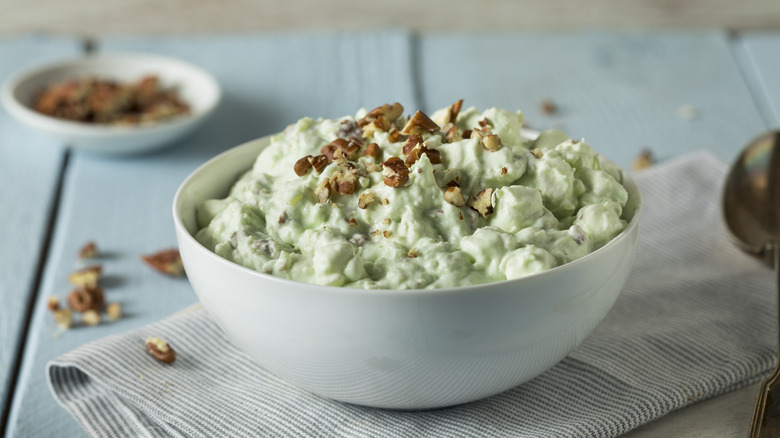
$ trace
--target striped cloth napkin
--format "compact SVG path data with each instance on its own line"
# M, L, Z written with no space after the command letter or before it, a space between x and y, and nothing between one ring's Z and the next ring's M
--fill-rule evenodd
M360 407L328 400L291 386L259 368L251 359L231 345L204 310L174 317L136 330L94 342L49 362L47 375L52 393L92 437L247 437L252 436L447 437L614 437L676 409L760 380L774 364L774 283L769 269L737 250L727 238L719 210L719 192L727 167L709 154L698 153L645 170L637 177L645 202L639 250L631 278L612 310L587 340L563 361L534 380L501 394L476 402L433 411L403 412ZM178 358L172 366L164 366L147 355L143 346L146 336L161 336L177 349Z

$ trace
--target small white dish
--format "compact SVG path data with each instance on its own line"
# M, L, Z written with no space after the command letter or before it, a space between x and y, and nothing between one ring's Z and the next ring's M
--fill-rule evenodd
M48 64L17 73L4 82L0 94L0 100L9 114L29 127L68 147L104 154L123 154L147 151L168 145L190 132L203 122L219 103L221 96L219 84L211 75L200 68L177 59L157 55L139 54L97 54ZM164 87L175 87L179 95L190 107L190 114L154 123L124 126L91 124L55 118L35 111L31 106L36 95L49 85L57 82L86 77L97 77L125 82L136 81L145 75L157 75Z

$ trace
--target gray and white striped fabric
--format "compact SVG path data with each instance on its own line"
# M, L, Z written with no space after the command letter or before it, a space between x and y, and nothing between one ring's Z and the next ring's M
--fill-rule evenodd
M289 385L267 373L229 343L204 311L174 317L127 333L90 343L51 362L47 368L51 391L93 437L243 437L256 436L485 437L613 437L684 406L747 385L763 377L774 364L774 288L771 270L739 252L727 238L719 210L719 192L727 167L709 154L699 153L648 169L637 177L645 202L637 262L626 288L610 313L583 345L551 370L520 387L481 401L445 409L419 412L398 412L347 405L318 397ZM169 340L179 355L173 366L163 366L145 353L144 338L154 335Z

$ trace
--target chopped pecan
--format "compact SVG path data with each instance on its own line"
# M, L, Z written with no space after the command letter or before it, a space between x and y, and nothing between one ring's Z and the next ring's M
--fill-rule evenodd
M402 147L402 153L407 154L418 145L423 143L422 136L418 134L410 135L406 142Z
M71 309L77 312L83 312L90 310L100 311L102 309L104 300L104 294L102 289L98 287L84 287L73 290L68 296L68 304Z
M470 197L467 203L467 205L484 217L486 217L493 213L492 198L493 188L488 188L481 191L474 197Z
M462 138L471 138L472 132L472 130L471 129L467 129L462 132Z
M502 176L507 174L508 172L508 171L507 167L502 167L500 171L500 173Z
M382 233L382 234L384 237L389 239L392 235L392 231L388 230L384 230Z
M392 124L390 121L383 116L380 115L375 119L368 122L363 128L363 137L368 138L372 136L375 132L387 132L390 128Z
M482 138L482 142L485 148L490 152L494 152L500 149L501 143L500 139L497 134L490 134Z
M535 148L529 151L535 158L540 159L542 159L541 158L543 154L541 150L537 148Z
M318 203L323 203L327 202L331 194L331 182L329 178L323 178L319 183L314 192L318 199Z
M164 363L170 364L176 360L176 353L170 346L168 343L156 337L148 337L145 343L147 351L154 357Z
M85 260L86 259L90 259L96 257L97 253L97 249L96 245L93 241L89 241L80 249L79 254L79 259Z
M463 99L461 99L451 105L450 108L450 117L449 122L451 123L455 123L457 119L457 117L462 107L463 101Z
M58 296L56 295L50 295L47 301L47 306L49 310L54 311L58 310L60 305L60 300Z
M551 100L549 99L545 99L540 102L540 103L539 107L542 114L547 115L552 115L556 113L557 111L557 107L555 103Z
M403 137L401 133L397 128L393 126L390 130L388 134L388 141L391 143L396 143L402 140Z
M444 195L444 200L449 203L457 207L462 207L466 201L464 197L460 188L456 186L452 186L454 187L449 187L445 190Z
M311 158L309 160L312 166L317 173L321 173L323 169L327 166L330 161L326 155L319 155Z
M307 174L312 167L310 160L312 158L311 154L306 156L296 161L294 165L294 169L295 173L299 176L303 176Z
M373 192L369 191L367 191L360 195L358 201L358 207L362 209L366 209L369 205L375 201L375 196Z
M415 258L419 255L416 249L414 248L412 248L408 251L407 256L407 257L411 258Z
M337 134L340 137L349 137L353 136L360 137L363 135L362 129L358 125L356 121L352 119L346 119L341 122L341 126Z
M86 287L86 286L95 287L98 283L102 270L102 265L94 265L75 271L69 275L69 282L75 286Z
M493 127L493 123L486 117L484 118L478 122L480 127L484 128L488 128L488 127L492 128Z
M329 144L322 147L320 152L327 157L329 162L332 162L334 159L334 155L337 148L332 144Z
M400 103L396 102L391 105L389 104L384 104L368 112L365 118L370 120L375 119L382 117L391 122L395 120L402 115L404 107Z
M405 135L416 134L420 134L426 132L435 132L440 130L439 126L425 114L418 110L407 123L402 130L401 133Z
M633 160L632 165L632 169L635 171L639 171L647 168L654 164L654 158L651 151L648 149L643 149L637 157Z
M170 276L184 276L185 273L180 254L178 249L166 249L150 255L142 255L142 260L157 271Z
M381 149L377 144L378 143L370 143L366 148L364 151L364 155L372 157L376 160L380 160L382 150Z
M453 125L447 125L450 126L446 131L445 138L446 142L451 143L459 141L463 139L463 138L458 131L458 130L457 126ZM447 126L444 127L447 128Z
M409 176L409 170L402 159L398 157L393 157L382 163L383 168L384 182L388 186L396 188L404 186L408 182Z
M350 226L352 227L357 226L357 222L355 218L351 218L347 221L349 225Z
M432 164L441 164L442 162L441 154L439 150L427 148L424 144L420 144L409 152L406 158L405 163L409 167L415 163L423 154L427 155L429 159Z

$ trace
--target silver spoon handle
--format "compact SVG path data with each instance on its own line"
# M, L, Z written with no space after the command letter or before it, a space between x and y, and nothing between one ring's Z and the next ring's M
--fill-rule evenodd
M778 361L772 375L762 382L760 389L759 396L755 407L749 435L750 438L767 437L780 437L780 318L780 242L778 241L772 243L772 250L774 261L774 268L776 279L778 301L777 305L778 315L777 327L778 335Z

